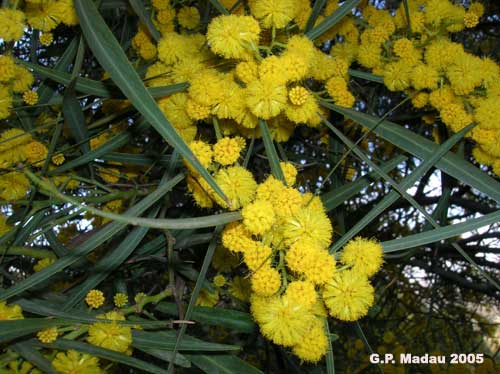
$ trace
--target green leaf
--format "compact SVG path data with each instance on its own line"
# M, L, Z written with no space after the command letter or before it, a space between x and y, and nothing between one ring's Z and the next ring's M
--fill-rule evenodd
M284 182L285 181L283 173L279 162L279 158L275 147L267 124L264 120L260 119L259 124L261 131L267 157L268 157L269 162L273 176L277 179Z
M350 109L341 107L332 104L321 102L322 105L337 112L370 129L378 135L395 145L421 159L427 159L436 153L439 148L439 145L401 126L386 120L382 121L373 116ZM439 169L476 189L493 199L500 204L500 183L470 163L464 160L449 151L434 165Z
M78 38L74 37L66 48L64 52L57 61L55 65L53 70L58 72L62 72L66 71L66 70L73 59L77 51L78 47ZM45 104L51 99L55 92L55 90L47 84L49 82L44 80L40 85L37 91L39 99L37 104Z
M377 172L373 171L354 181L332 190L322 195L321 198L326 211L331 211L355 195L375 181L380 179L380 176ZM393 159L380 166L380 167L384 172L388 172L407 159L405 156L398 156Z
M108 82L103 82L77 76L75 84L75 90L82 93L97 96L103 98L113 98L117 99L124 98L124 95L119 91L117 87ZM72 80L71 74L61 71L55 69L57 68L52 69L33 63L21 60L16 60L16 62L20 63L31 69L37 74L45 78L52 80L65 86L68 86ZM173 84L168 86L148 87L147 90L153 97L162 97L170 95L177 92L185 91L189 84L184 82Z
M74 79L66 88L63 99L63 109L64 117L68 125L72 135L76 142L80 147L82 154L84 154L90 151L90 147L88 139L89 137L85 119L80 103L77 99L74 89L75 83Z
M325 318L324 322L325 328L325 332L327 337L331 337L328 340L328 350L325 358L327 371L327 374L335 374L335 369L333 353L332 342L330 330L328 322L329 321Z
M141 154L137 154L118 152L108 152L100 156L99 157L105 161L120 162L126 164L131 164L138 165L149 166L156 163L159 165L164 166L168 165L171 158L171 155L155 155ZM180 160L177 164L177 166L181 165Z
M209 0L209 1L220 13L224 15L228 15L230 14L229 12L222 4L219 0Z
M210 242L194 288L191 294L190 299L184 318L189 321L194 310L194 306L205 281L207 272L212 260L213 255L217 246L219 238L218 237L224 226L220 225L215 228L211 242ZM181 349L182 344L185 334L187 328L187 324L183 324L178 332L173 351L173 357L175 358L176 353ZM168 373L173 373L173 364L170 363L168 369Z
M356 321L355 324L355 329L358 336L363 342L367 350L370 354L373 354L374 352L366 337L366 336L363 331L360 324L359 325L359 321ZM378 363L378 369L380 373L383 373L383 371Z
M129 0L130 5L139 18L142 23L146 26L149 32L157 43L160 39L161 35L153 23L151 19L151 15L146 9L143 2L140 0Z
M375 75L371 73L357 70L353 69L349 69L348 74L353 77L359 78L377 83L383 83L383 77Z
M31 275L27 278L7 289L0 292L0 300L5 300L37 285L43 282L67 267L72 265L91 252L101 244L106 241L114 237L122 230L126 227L126 223L120 222L112 222L98 231L84 242L71 251L70 255L61 258L51 265L38 272ZM142 213L150 207L178 183L183 179L183 175L178 175L167 182L160 185L157 189L142 200L137 204L127 210L124 214L133 215L137 215Z
M40 369L45 373L50 374L57 374L56 371L49 360L48 360L29 344L25 342L20 342L10 346L10 348L16 352L29 362L33 364Z
M214 354L210 355L206 354L202 355L187 354L186 356L190 361L207 374L232 374L236 373L241 374L262 374L263 372L244 361L233 355L228 355Z
M51 327L65 325L70 325L74 323L73 321L63 319L55 318L39 319L41 318L24 318L26 319L14 320L0 320L0 343L4 343L17 338Z
M142 331L138 330L133 330L133 346L142 349L157 349L170 351L174 351L176 345L177 335L174 330L157 332ZM179 351L227 351L240 350L240 346L222 344L207 342L197 339L188 335L185 335L183 340L179 346ZM186 324L182 324L184 327Z
M170 362L172 361L172 356L173 356L171 351L162 350L158 349L144 349L136 348L163 361ZM191 362L183 355L178 353L175 358L175 364L182 367L186 368L190 368L191 366Z
M494 224L500 221L500 211L497 211L478 218L469 219L465 222L441 227L420 233L411 235L405 237L382 242L384 253L389 253L416 247L432 243L451 238L476 229L489 225Z
M159 374L164 374L164 369L152 364L124 354L114 351L102 348L82 342L64 339L59 339L54 342L49 344L43 344L35 340L29 342L35 346L53 348L61 350L75 350L82 353L86 353L95 356L114 362L116 362L142 370L148 373Z
M329 30L339 22L355 7L359 4L360 0L346 0L344 4L337 9L334 13L328 16L318 25L311 30L305 33L305 34L309 39L314 40Z
M305 33L306 32L310 31L316 22L316 21L322 10L326 2L326 0L315 0L314 3L311 14L307 21L305 29Z
M86 295L91 289L95 288L108 277L110 273L121 265L137 247L148 232L150 228L140 227L132 230L118 246L107 254L101 259L93 267L89 269L90 276L86 280L71 291L69 299L63 304L61 308L63 311L67 311L77 304L80 301L84 299ZM156 207L149 215L149 217L154 217L158 212L160 207Z
M242 219L241 212L231 212L206 216L187 218L165 219L154 219L144 218L127 214L116 214L103 211L86 205L81 203L76 199L63 194L53 185L44 181L28 170L23 171L29 179L42 188L40 192L47 195L55 198L96 215L115 221L135 226L139 226L160 229L175 229L179 230L212 227L222 225ZM176 178L180 180L184 177L179 174Z
M198 322L204 325L221 326L238 332L251 333L255 332L256 326L249 314L244 312L222 308L214 307L204 307L198 306L193 309L190 319ZM175 316L179 315L178 314L177 304L173 303L162 302L157 305L155 309L160 312Z
M403 179L396 188L402 193L412 186L419 179L447 153L464 135L467 129L465 129L454 135L448 139L431 155L410 174ZM332 246L330 251L334 252L338 250L365 227L374 219L393 204L400 196L399 192L393 190L388 194L359 221ZM351 141L349 140L327 120L323 118L325 125L347 144L361 157L366 161L369 161L364 154L360 153ZM377 166L370 161L369 164L377 169L375 170L384 177L386 177Z
M195 169L201 175L220 197L229 203L223 192L209 173L201 164L162 112L150 94L144 86L139 76L130 63L118 42L91 0L75 0L74 4L80 22L80 26L86 39L96 58L104 69L109 73L111 78L135 107L163 138L171 144Z

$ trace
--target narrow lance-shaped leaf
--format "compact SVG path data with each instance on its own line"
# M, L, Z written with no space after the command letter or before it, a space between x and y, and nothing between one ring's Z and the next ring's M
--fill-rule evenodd
M168 142L186 159L207 182L219 196L229 203L223 192L209 173L201 164L162 112L150 94L146 89L139 76L130 63L120 45L91 0L75 0L74 4L83 33L96 58L104 69L108 72L111 78L135 107L158 132Z
M356 6L359 4L360 0L347 0L332 14L328 16L318 25L311 30L305 33L306 36L312 40L314 40L329 30L339 22Z
M322 105L349 118L367 128L391 143L421 159L427 160L438 151L439 145L399 125L386 120L381 121L376 117L347 108L340 107L329 103L321 102ZM500 203L500 183L470 163L450 152L441 157L434 166L462 182L467 184Z
M61 258L51 265L37 272L6 290L0 291L0 300L4 300L16 295L37 285L45 281L54 275L67 267L72 265L91 252L101 244L113 237L126 227L126 223L118 222L113 222L101 229L86 241L71 251L70 255ZM167 192L183 179L183 175L181 174L160 185L157 189L131 208L126 211L125 214L132 215L137 215L142 213L150 207L157 201Z
M80 148L83 154L84 154L90 151L90 146L88 140L89 137L84 115L81 107L74 90L75 84L75 80L73 80L65 90L63 101L63 111L66 122L67 122L72 135L76 142L76 143L80 144Z

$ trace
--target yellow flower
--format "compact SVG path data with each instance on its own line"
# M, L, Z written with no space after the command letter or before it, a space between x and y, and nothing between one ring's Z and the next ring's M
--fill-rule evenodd
M469 94L482 83L483 76L482 75L482 60L478 57L466 53L462 53L455 58L451 64L446 67L446 75L450 81L452 90L458 95L465 95Z
M54 155L53 155L51 160L54 165L60 165L65 161L65 157L63 153L58 153Z
M310 125L311 127L315 127L316 120L319 109L318 104L312 95L308 95L305 99L302 105L298 105L288 104L285 109L285 113L287 118L293 122L298 124L302 123Z
M347 83L345 79L341 77L334 76L326 82L325 87L330 95L337 105L345 107L351 107L354 105L355 99L348 89Z
M216 305L218 303L219 299L219 293L216 289L212 292L211 292L203 288L200 292L195 304L198 306L212 307Z
M103 292L99 290L95 289L93 289L87 293L85 300L88 305L92 308L96 309L100 307L104 304L105 300L105 298Z
M489 129L493 129L500 130L500 105L498 105L498 99L494 98L487 98L480 101L477 107L474 115L476 120L481 128Z
M276 116L285 108L287 101L287 89L283 84L272 79L267 79L263 80L257 80L249 84L247 88L247 97L246 102L251 112L256 116L263 119L269 119Z
M293 281L288 284L285 295L289 302L293 304L301 304L308 309L311 309L316 303L318 299L317 294L314 287L314 284L309 281Z
M479 17L473 12L467 12L464 17L464 24L466 28L473 28L477 26L479 22Z
M304 361L314 363L318 362L326 353L328 348L328 339L325 333L324 324L324 319L315 318L308 332L302 337L301 341L292 348L294 354Z
M327 247L331 242L332 233L333 231L331 223L327 215L309 207L303 207L292 217L288 218L286 222L283 226L283 234L286 244L290 245L298 241L307 240L311 240L316 242L323 248Z
M298 2L294 0L254 0L249 2L250 9L253 15L263 23L264 27L269 28L274 27L279 29L285 27L296 15L298 8L297 6Z
M196 47L192 46L188 37L184 35L178 34L174 32L168 32L164 33L157 46L157 50L159 59L166 64L174 64L179 61L191 58L193 54L197 51ZM189 50L191 45L193 50Z
M104 182L114 184L112 183L117 183L120 179L120 173L119 169L115 168L100 168L98 173Z
M7 222L7 217L2 214L0 214L0 237L2 236L11 230L12 226L8 225Z
M24 67L15 65L15 74L14 79L12 82L12 90L16 93L21 93L30 89L34 81L34 77L32 73Z
M202 186L205 184L189 175L187 178L187 183L188 191L192 194L196 204L202 208L213 208L213 202L210 196Z
M184 27L191 30L196 28L199 24L200 22L200 15L197 8L193 7L182 7L178 12L177 17L179 24Z
M286 347L290 347L300 343L307 333L314 318L311 312L301 304L295 304L291 302L285 297L274 296L269 298L265 297L253 296L251 299L251 311L254 318L257 322L263 335L268 339L275 343Z
M243 208L242 213L243 219L243 223L248 230L252 233L258 235L262 235L271 228L274 223L276 219L275 213L272 205L270 202L262 200L257 200Z
M78 352L70 349L67 353L61 352L58 353L52 362L52 364L59 374L99 374L103 373L99 366L99 362L98 358L87 354L82 354Z
M125 306L128 302L128 297L126 294L122 293L116 293L114 296L113 300L116 307L121 308Z
M230 210L237 210L251 202L254 198L257 186L252 174L244 168L239 166L234 166L223 169L220 169L218 173L214 177L216 182L229 200L231 205L229 207ZM214 196L220 205L227 208L227 204L218 196Z
M45 32L41 34L39 38L41 44L45 46L49 46L53 41L53 34L50 32Z
M257 271L264 267L269 267L271 264L272 249L268 246L257 242L253 242L253 245L245 249L244 256L244 261L248 268L252 271ZM262 276L266 275L263 272L261 275ZM266 274L269 275L269 272Z
M94 323L89 326L87 341L91 344L115 351L123 353L127 352L132 342L132 336L131 327L119 324L115 321L124 321L125 317L116 311L112 311L102 315L98 315L97 318L111 320L111 322L102 322Z
M196 101L192 99L188 99L186 103L186 112L189 117L194 120L199 121L197 120L202 120L208 118L210 114L210 107L199 103Z
M260 28L259 24L253 17L232 15L220 16L213 19L208 26L207 33L207 39L213 52L229 59L231 58L249 60L252 56L252 50L257 48L259 40Z
M279 289L281 285L281 277L279 272L275 269L267 265L264 265L254 272L251 278L251 286L254 293L260 296L271 296L275 294Z
M258 66L256 62L252 60L247 61L243 61L237 64L235 70L236 77L244 83L248 84L258 79Z
M414 67L411 77L412 86L417 90L428 89L432 90L437 88L440 77L438 71L434 68L428 65L424 64L419 64Z
M213 156L212 146L205 142L199 140L197 141L192 141L189 146L195 157L196 157L203 167L208 168L212 162ZM190 163L185 160L185 164L192 172L197 173Z
M416 49L413 44L408 38L402 38L395 41L393 46L393 50L396 55L402 59L400 60L412 66L417 64L421 58L421 54L420 50Z
M24 319L24 316L23 316L21 307L17 304L7 305L5 301L0 301L0 321L5 320L11 320Z
M0 85L0 119L4 119L9 117L11 112L12 102L12 97L7 86ZM0 146L1 148L1 143Z
M21 38L24 33L25 24L25 16L23 12L19 10L4 8L0 9L0 23L2 27L0 31L0 38L7 42L16 41Z
M289 268L293 271L304 275L306 279L317 285L321 285L329 281L335 275L335 259L329 254L327 250L323 249L315 242L308 240L303 240L294 243L287 252L285 259Z
M40 260L35 264L33 268L35 272L38 272L53 264L55 261L54 259L46 258L41 260Z
M325 285L323 291L323 298L329 310L330 315L344 321L355 321L366 315L374 300L374 291L366 276L357 273L354 271L350 270L337 273L330 282Z
M252 248L255 244L251 237L251 234L243 224L239 222L233 222L227 225L226 225L222 233L222 242L225 247L230 250L234 252L243 252L250 248Z
M14 78L14 77L16 73L16 66L14 61L12 57L8 55L0 55L0 82L7 82Z
M281 218L293 217L300 209L302 201L302 197L299 191L291 187L284 187L280 181L281 187L276 193L276 195L270 197L269 200L273 205L276 215Z
M415 108L421 108L425 107L428 104L429 100L429 94L428 94L425 92L419 92L413 96L411 100L412 103Z
M302 86L295 86L289 90L288 95L289 98L291 103L295 105L303 105L310 94L309 93L307 89L306 89Z
M239 276L235 276L229 286L229 294L239 300L246 302L250 301L251 289L250 280L243 278Z
M37 335L38 340L42 342L43 343L48 344L53 342L57 339L58 333L57 327L51 327L38 332Z
M387 88L392 91L401 91L409 87L412 71L412 66L403 61L386 64L383 73L384 83Z
M33 141L23 146L23 151L25 155L28 162L36 166L42 166L48 154L48 150L45 145L37 141Z
M25 175L19 172L11 172L3 175L0 179L0 198L6 200L15 201L24 198L30 186L30 182L25 176Z
M352 266L354 272L362 274L369 277L375 274L380 268L383 262L383 248L378 241L358 237L348 242L348 243L343 249L340 256L341 259L344 264Z
M296 182L297 172L298 174L297 170L293 164L289 162L280 162L280 166L284 176L287 185L289 186L293 186Z
M213 148L214 160L224 166L230 165L236 162L240 156L240 154L245 145L245 140L240 137L231 138L225 137L217 141Z
M213 281L214 285L218 287L223 287L227 282L226 278L221 274L217 274L214 278Z

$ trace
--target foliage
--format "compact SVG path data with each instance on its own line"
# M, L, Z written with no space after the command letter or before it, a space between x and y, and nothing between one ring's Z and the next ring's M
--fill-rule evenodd
M277 372L383 372L492 373L498 370L498 267L500 202L500 69L494 43L498 43L498 4L441 0L375 1L223 0L130 0L29 0L3 2L0 11L0 192L1 206L0 373L35 373L174 372L240 373ZM485 362L419 366L375 365L368 361L371 352L425 354L484 353Z

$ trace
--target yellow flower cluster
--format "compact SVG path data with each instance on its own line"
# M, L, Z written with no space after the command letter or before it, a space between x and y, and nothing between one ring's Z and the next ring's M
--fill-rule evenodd
M270 175L259 185L247 168L232 164L237 161L244 145L244 141L233 138L222 138L213 146L200 140L192 142L190 146L194 154L213 175L230 202L229 206L216 195L185 159L189 172L188 186L197 204L207 208L216 205L233 210L241 209L242 221L227 224L222 233L222 243L227 250L241 256L250 276L251 294L250 298L252 313L264 336L275 343L289 348L304 361L316 362L324 356L328 345L324 327L328 309L331 316L348 321L356 320L364 316L374 301L374 291L367 278L378 270L382 263L382 248L376 241L358 238L349 243L342 252L343 270L337 269L335 258L328 251L333 232L332 225L319 198L309 193L302 194L295 188L297 169L290 163L279 163L285 177L283 182ZM219 301L219 290L210 291L202 289L196 305L213 306ZM230 285L230 294L239 299L246 300L244 288L240 279ZM226 285L226 278L219 274L214 279L215 286L220 288ZM218 249L214 258L214 267L221 268L219 259L222 249Z
M310 7L304 10L304 2L296 0L280 1L253 1L249 3L250 15L244 15L240 6L234 14L216 17L209 23L206 34L195 33L199 22L199 15L194 7L183 7L177 10L168 2L153 1L155 12L153 20L162 35L156 46L144 25L140 25L131 45L144 60L158 59L147 69L145 83L152 87L187 82L191 85L186 93L176 93L158 100L158 105L179 133L188 143L195 139L197 132L197 122L202 120L216 123L224 135L240 135L244 137L260 136L258 125L259 118L267 121L274 139L279 142L288 140L296 126L300 124L316 127L322 122L317 112L325 112L318 104L318 100L331 100L341 106L352 106L355 100L348 87L347 74L350 61L326 55L306 37L299 34L290 34L287 27L295 23L297 31L303 31L305 26L304 11L311 13ZM328 91L323 90L321 85L328 82ZM178 23L181 31L175 32ZM330 97L324 96L327 91Z
M99 290L93 289L87 293L85 300L89 307L96 309L100 307L104 304L105 300L105 298L103 292Z
M93 345L123 353L131 354L130 346L132 342L132 334L131 327L117 323L116 321L124 321L125 317L121 313L114 311L113 311L97 316L98 319L103 319L110 320L110 322L101 322L95 323L89 326L87 341Z
M20 306L16 304L11 305L7 305L5 301L0 301L0 321L5 320L9 320L24 319L24 317L22 313L22 310Z
M14 58L7 54L4 54L0 56L0 120L9 117L11 113L10 112L13 105L13 95L25 93L25 100L30 105L36 104L38 98L36 92L31 92L30 89L35 79L29 70L15 63ZM0 23L1 19L1 12L0 15Z
M404 91L411 97L413 106L417 108L432 107L439 111L440 120L456 133L473 122L478 124L467 136L473 139L477 145L472 153L479 163L492 166L495 173L500 175L500 146L496 140L500 135L500 107L498 103L500 92L498 82L500 78L500 66L490 58L480 58L465 51L462 44L450 41L450 33L476 26L484 11L483 6L479 3L472 3L467 10L461 5L455 5L449 0L408 0L412 35L408 37L405 11L402 3L394 17L387 11L368 6L363 11L363 16L367 21L367 26L360 35L360 42L357 54L357 62L383 77L385 86L393 91Z
M73 350L70 350L65 353L63 352L59 352L52 361L52 366L56 369L57 373L66 374L82 373L91 374L100 374L104 372L99 366L99 359L95 357L88 354L78 352Z

